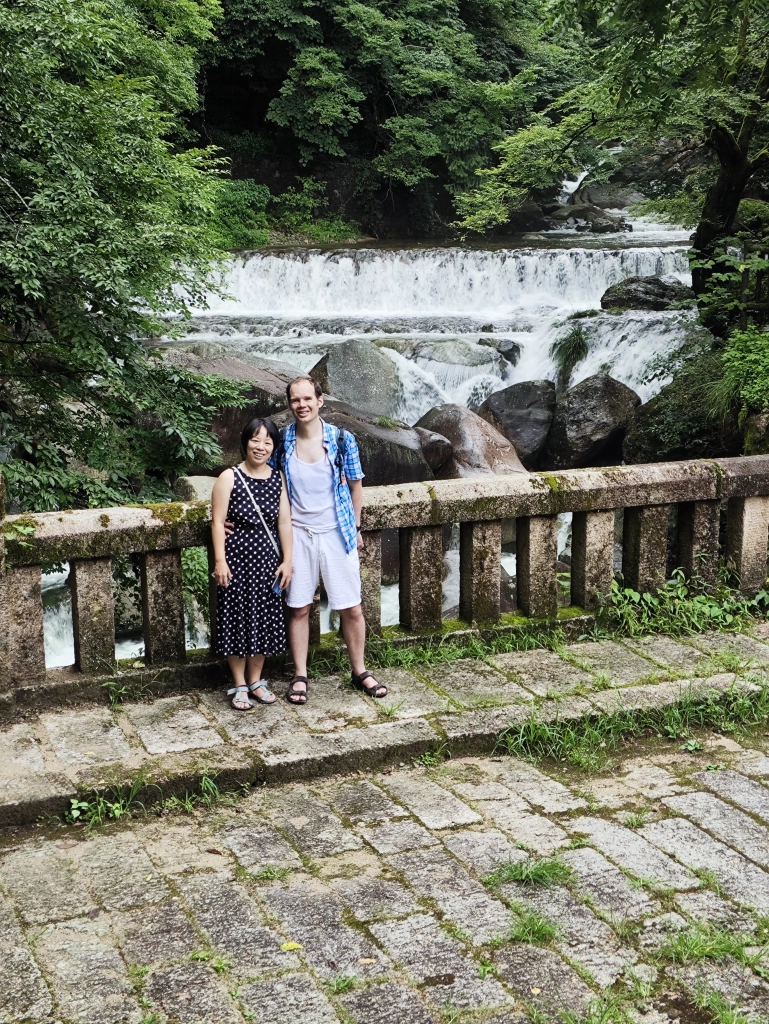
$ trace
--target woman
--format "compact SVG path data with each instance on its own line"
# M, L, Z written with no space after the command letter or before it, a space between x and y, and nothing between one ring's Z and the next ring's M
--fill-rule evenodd
M250 693L261 704L272 704L277 699L262 676L265 656L284 652L286 647L282 597L281 592L290 582L292 570L292 525L287 489L282 473L267 464L279 443L279 433L270 418L256 418L246 425L241 438L242 463L222 473L214 486L212 498L212 537L215 559L214 577L217 584L217 651L227 657L235 685L229 692L234 710L251 711ZM225 519L236 527L230 537L225 537Z

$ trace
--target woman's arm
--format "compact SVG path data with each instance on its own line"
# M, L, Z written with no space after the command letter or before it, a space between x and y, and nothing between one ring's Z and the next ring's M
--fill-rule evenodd
M212 496L212 523L211 530L215 561L214 576L218 585L226 587L231 580L232 575L226 561L225 548L225 531L224 524L227 514L230 497L234 486L234 472L230 469L226 469L219 477L214 486Z
M286 481L282 472L281 474L282 486L278 519L278 531L283 558L282 562L278 567L276 574L282 588L286 588L290 581L292 573L293 541L293 530L291 518L291 512Z

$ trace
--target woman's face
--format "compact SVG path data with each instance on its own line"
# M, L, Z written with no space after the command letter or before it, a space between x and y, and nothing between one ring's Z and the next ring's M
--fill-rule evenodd
M247 447L247 461L251 464L257 466L264 465L273 453L274 445L272 440L264 427L261 427L252 437L249 441Z

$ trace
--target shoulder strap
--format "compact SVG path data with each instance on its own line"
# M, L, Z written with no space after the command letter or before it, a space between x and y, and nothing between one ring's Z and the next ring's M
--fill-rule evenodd
M244 486L254 507L269 538L275 551L279 558L281 557L281 551L276 541L265 520L260 507L247 484L244 475L237 465L233 471L238 473L243 481Z
M337 428L337 446L336 465L340 472L340 480L344 475L344 471L346 458L347 432L342 428Z

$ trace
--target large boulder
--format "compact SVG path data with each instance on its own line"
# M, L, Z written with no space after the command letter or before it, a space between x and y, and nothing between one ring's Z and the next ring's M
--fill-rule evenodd
M392 359L369 341L360 339L351 339L331 347L327 354L311 371L314 378L320 381L324 391L340 401L352 404L358 409L379 416L393 417L397 415L400 395L400 381L397 369Z
M644 194L631 185L616 183L583 185L572 194L572 204L577 205L588 205L608 210L626 209L640 202L645 198Z
M611 233L631 231L632 227L623 217L611 214L604 210L588 204L560 205L546 208L550 227L556 229L574 229L578 231L587 231L595 233Z
M441 466L436 475L440 479L450 479L521 472L526 472L512 444L490 424L467 408L452 404L445 404L430 411L417 422L416 427L442 434L453 446L453 455Z
M414 427L419 438L425 459L433 471L437 471L453 455L453 447L451 443L445 436L425 429L421 427Z
M587 378L566 392L558 401L542 461L545 468L552 469L576 468L620 461L622 441L631 415L641 400L633 390L604 372Z
M601 307L605 309L636 309L662 311L681 304L694 304L695 295L692 289L670 274L666 276L630 277L608 288L601 297Z
M545 379L518 383L490 395L478 409L478 415L492 425L510 441L524 466L532 470L545 446L553 418L556 404L556 391L554 383Z

